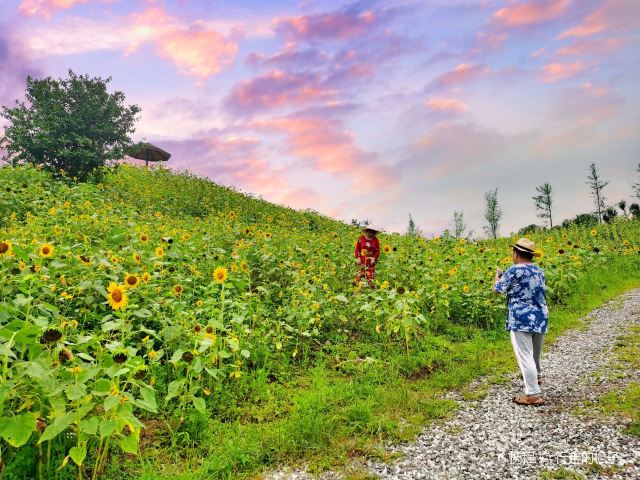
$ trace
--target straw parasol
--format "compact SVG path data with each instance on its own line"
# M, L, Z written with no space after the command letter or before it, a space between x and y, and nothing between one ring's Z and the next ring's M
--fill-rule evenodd
M150 143L141 143L133 146L131 148L127 153L130 157L142 160L144 160L147 167L149 162L167 162L171 156L171 154Z

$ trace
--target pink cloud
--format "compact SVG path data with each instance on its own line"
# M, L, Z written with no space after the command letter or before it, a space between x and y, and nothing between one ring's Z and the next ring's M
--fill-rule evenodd
M312 167L324 172L345 177L350 181L353 189L358 192L371 192L383 187L388 188L395 182L395 176L390 169L380 164L375 154L367 152L356 146L354 134L343 128L340 122L334 119L314 116L297 116L293 117L277 118L255 122L252 127L261 130L284 134L287 152L293 156L310 161Z
M187 30L176 29L158 38L155 43L156 49L161 56L166 58L179 68L182 73L200 78L205 78L219 72L222 67L231 63L238 51L238 46L235 41L227 40L218 32L197 27L192 27Z
M180 73L203 79L219 72L223 66L229 65L238 52L238 46L236 42L207 27L201 23L197 22L186 28L177 25L176 20L159 7L152 7L139 14L133 14L131 17L134 27L142 32L149 32L156 50L160 56L169 60L179 69ZM128 54L136 50L138 46L135 42L128 47Z
M467 105L460 101L456 99L446 98L432 98L428 100L427 99L426 104L427 108L432 111L452 113L459 113L467 111L468 109Z
M480 78L489 72L489 69L483 65L473 65L466 63L462 63L455 67L454 69L442 74L429 83L428 89L436 89L449 87L464 83Z
M596 54L600 55L610 53L618 49L624 43L621 39L617 38L601 39L599 40L584 38L571 43L558 49L555 53L560 56L575 55L592 55Z
M323 100L329 100L335 97L336 91L328 86L324 85L318 76L312 73L290 73L279 71L272 71L258 77L240 83L234 87L230 95L225 102L227 108L239 113L243 113L280 108L288 106L301 106Z
M301 50L297 49L295 45L287 45L284 50L272 55L265 55L254 52L247 57L247 63L254 66L273 65L283 67L297 67L303 65L315 65L327 61L327 55L315 49L309 49Z
M97 0L22 0L19 6L19 11L28 16L41 15L48 18L55 10L63 10L72 8L75 4L84 4ZM113 0L98 0L107 3Z
M320 13L300 16L277 18L274 22L276 31L291 40L304 41L319 39L335 39L344 40L362 35L367 30L381 23L383 18L380 13L369 11L360 12L356 11L341 11L343 12Z
M541 73L543 81L548 83L552 83L570 78L585 70L586 66L583 62L561 63L551 62L544 65Z
M638 15L638 4L636 0L607 0L602 5L587 16L582 23L568 29L558 35L557 39L563 39L573 37L581 38L590 36L614 29L617 31L623 31L630 30L640 25L640 15Z
M520 27L533 25L552 20L560 16L567 8L569 4L569 0L544 0L542 1L531 1L499 9L494 13L493 18L494 22L500 25L511 27Z

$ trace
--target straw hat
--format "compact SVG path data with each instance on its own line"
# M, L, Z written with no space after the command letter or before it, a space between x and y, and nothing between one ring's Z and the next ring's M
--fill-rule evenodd
M536 257L540 257L542 255L535 250L535 243L528 239L523 237L524 238L519 239L513 247L518 250L523 252L532 254Z
M372 225L370 225L362 227L361 231L364 232L367 230L368 230L372 231L376 233L382 232L384 231L382 227L380 227Z

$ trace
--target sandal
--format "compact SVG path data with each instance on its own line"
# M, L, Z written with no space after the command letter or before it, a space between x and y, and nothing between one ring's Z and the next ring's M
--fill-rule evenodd
M543 384L543 381L542 376L538 376L537 378L537 382L539 386Z
M519 396L513 397L513 402L519 405L529 405L538 406L544 404L544 399L540 396L536 396L523 395Z

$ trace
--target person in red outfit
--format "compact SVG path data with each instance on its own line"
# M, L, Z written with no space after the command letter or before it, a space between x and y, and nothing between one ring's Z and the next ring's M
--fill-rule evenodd
M360 270L356 276L355 283L358 284L364 275L370 287L374 286L373 281L375 277L375 269L380 253L380 244L379 240L376 236L380 229L369 226L362 228L362 234L356 243L355 252L356 265L361 266Z

